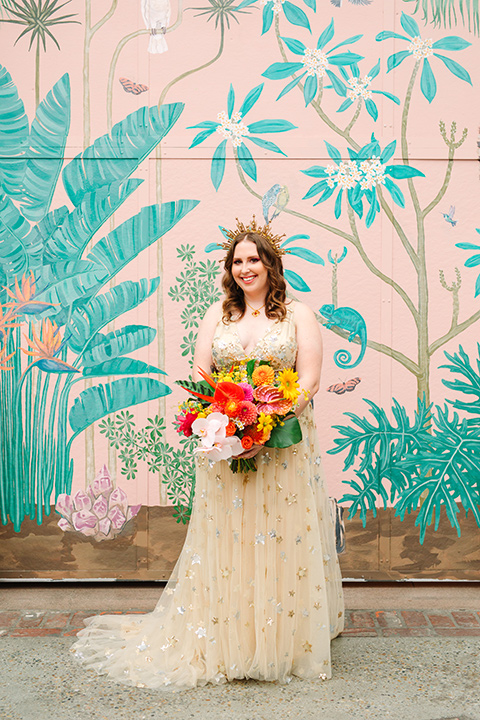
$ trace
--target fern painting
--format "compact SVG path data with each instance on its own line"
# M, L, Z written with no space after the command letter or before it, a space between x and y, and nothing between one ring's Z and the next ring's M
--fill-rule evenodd
M479 402L480 244L478 240L479 11L478 3L461 0L401 0L365 3L300 0L203 0L190 6L171 0L162 11L151 1L86 0L0 1L0 416L0 531L9 551L3 575L41 577L89 577L168 578L186 531L195 498L193 444L176 433L175 418L184 396L174 381L190 376L199 325L209 305L220 299L224 230L255 215L281 236L288 296L314 309L324 341L323 383L314 401L329 491L345 508L347 551L341 558L344 576L386 579L410 577L472 579L480 517ZM101 523L104 506L124 508L116 526ZM75 526L72 513L89 511L97 503L97 515ZM104 480L109 502L100 502Z

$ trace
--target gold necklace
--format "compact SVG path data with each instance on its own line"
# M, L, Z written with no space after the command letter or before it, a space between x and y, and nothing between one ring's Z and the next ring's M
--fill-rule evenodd
M251 315L255 317L259 316L260 314L260 310L264 308L266 304L265 302L260 308L256 309L251 306L245 299L245 302L246 304L252 311Z

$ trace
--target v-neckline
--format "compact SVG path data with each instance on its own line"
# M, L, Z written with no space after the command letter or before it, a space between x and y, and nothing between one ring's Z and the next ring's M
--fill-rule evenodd
M275 320L258 339L252 348L247 355L246 349L243 345L241 341L236 322L232 323L234 325L235 331L237 337L238 343L246 357L251 357L254 350L255 351L260 342L265 339L265 338L269 333L272 329L274 327L278 324L278 320Z

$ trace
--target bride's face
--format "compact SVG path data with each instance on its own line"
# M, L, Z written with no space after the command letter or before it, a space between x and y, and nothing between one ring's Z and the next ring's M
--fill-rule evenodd
M245 293L250 294L256 294L267 291L269 283L268 271L260 259L257 248L254 242L246 239L238 243L235 248L233 261L231 270L234 280Z

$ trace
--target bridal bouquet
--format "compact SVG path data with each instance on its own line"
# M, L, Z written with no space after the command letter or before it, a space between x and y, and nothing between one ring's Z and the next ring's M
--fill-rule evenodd
M302 439L301 428L293 410L300 393L297 373L290 368L275 372L269 362L252 359L232 366L228 372L215 372L210 376L200 370L203 380L199 382L181 381L176 382L196 398L183 402L179 407L179 413L176 417L177 432L187 437L197 435L200 443L194 451L213 462L224 459L229 461L233 472L255 471L257 466L254 458L234 458L255 444L273 447L285 448L297 443Z

